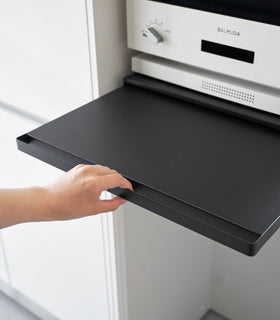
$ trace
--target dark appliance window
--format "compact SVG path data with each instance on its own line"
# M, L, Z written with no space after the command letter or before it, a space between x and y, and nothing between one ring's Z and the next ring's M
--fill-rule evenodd
M206 11L212 12L225 15L261 22L280 26L280 2L276 0L248 0L244 1L240 0L211 0L213 1L205 0L152 0L152 1L170 4L185 7Z
M254 62L254 52L252 51L247 50L230 46L225 45L217 43L204 40L202 40L201 45L201 51L233 59L253 64Z

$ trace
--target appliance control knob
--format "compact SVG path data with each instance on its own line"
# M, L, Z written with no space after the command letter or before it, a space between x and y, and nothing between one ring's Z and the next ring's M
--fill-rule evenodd
M152 27L150 27L143 31L143 36L147 37L149 39L152 41L157 44L158 43L163 42L163 39L161 35Z

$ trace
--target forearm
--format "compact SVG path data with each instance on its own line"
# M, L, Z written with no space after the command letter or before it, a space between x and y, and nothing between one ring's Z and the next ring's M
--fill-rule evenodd
M34 187L19 189L0 189L0 229L13 225L26 222L41 221L68 220L115 210L122 204L126 202L123 198L116 197L110 200L100 200L101 193L106 190L118 187L133 190L131 183L114 170L101 166L79 165L68 172L52 183L44 187Z
M31 188L13 189L0 189L0 229L13 225L26 222L37 221L43 221L47 220L48 213L48 209L44 199L44 189L39 187L29 187Z

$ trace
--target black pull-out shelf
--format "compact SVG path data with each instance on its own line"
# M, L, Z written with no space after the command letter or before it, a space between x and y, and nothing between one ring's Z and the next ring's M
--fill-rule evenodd
M256 112L255 118L257 122L266 123L272 127L248 121L254 111L217 99L184 90L183 99L174 98L181 89L170 86L171 96L147 89L151 80L155 85L156 91L163 91L168 85L133 74L126 81L124 86L82 107L36 129L16 139L19 149L65 171L80 163L99 164L108 166L115 169L131 181L134 187L134 192L117 189L111 191L142 207L247 255L255 255L258 251L279 227L280 197L280 133L277 129L279 119L268 114ZM226 114L237 108L241 109L239 117ZM214 109L221 104L225 104L224 113L209 109ZM195 96L201 97L201 103L195 103Z

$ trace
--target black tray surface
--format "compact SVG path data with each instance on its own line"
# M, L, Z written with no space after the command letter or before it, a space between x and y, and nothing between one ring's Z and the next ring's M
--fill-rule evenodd
M248 255L254 255L279 226L280 198L280 131L266 126L203 107L191 101L185 101L127 83L122 87L19 138L18 145L20 149L44 161L66 170L78 163L89 163L105 165L115 169L131 181L136 191L126 197L133 202Z
M29 136L91 162L108 166L117 170L127 178L217 216L225 220L258 234L262 233L279 217L280 199L280 133L276 130L223 114L153 92L130 86L125 86L120 89L39 128L31 132Z

